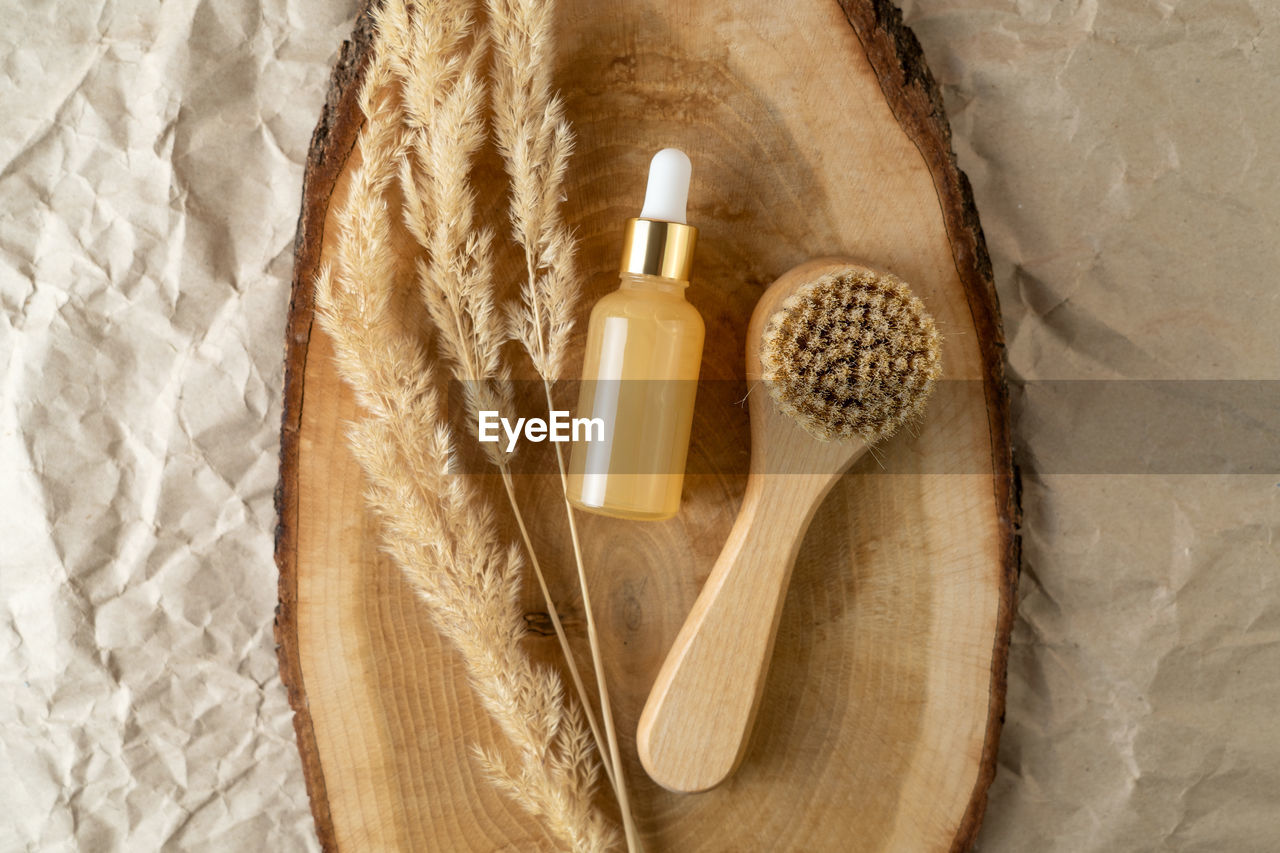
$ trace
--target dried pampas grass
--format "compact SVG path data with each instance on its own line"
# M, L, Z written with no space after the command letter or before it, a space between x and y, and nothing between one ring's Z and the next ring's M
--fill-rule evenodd
M496 57L494 65L494 134L511 183L510 215L514 240L523 248L527 271L519 305L510 311L513 334L526 351L543 383L548 410L554 410L553 386L562 371L580 288L574 266L574 237L560 215L563 185L573 141L561 100L551 86L553 3L549 0L485 0ZM593 612L579 534L568 496L567 472L561 444L554 444L570 532L607 741L628 850L635 853L641 849L639 833L632 816L624 771Z
M469 421L475 424L479 410L510 411L513 397L509 370L501 354L507 337L495 305L492 271L492 230L475 226L475 196L469 181L472 162L486 135L484 62L488 55L485 31L475 28L468 4L456 2L425 3L411 10L405 0L387 0L374 16L391 66L400 83L410 156L399 160L404 225L426 251L426 257L417 259L418 291L438 331L437 342L443 355L455 365L454 372L461 384ZM484 445L495 464L505 460L500 442Z
M396 85L401 68L391 58L389 30L380 32L361 94L366 120L359 142L364 160L353 175L348 201L337 214L338 237L334 263L323 268L316 282L316 313L333 342L339 371L367 413L350 431L351 447L368 480L368 503L382 519L384 546L430 613L438 629L456 645L480 701L508 740L510 750L477 749L489 777L572 851L603 851L616 844L616 832L592 802L598 770L581 713L565 696L555 671L534 665L520 644L525 630L519 603L521 559L519 550L499 542L490 506L464 477L448 473L454 443L444 417L433 371L419 342L399 328L392 313L396 269L390 250L391 220L384 196L400 176L406 154L432 151L414 120L402 122L402 107L421 94ZM470 20L456 3L418 11L445 23L436 44L450 59L437 69L410 68L414 80L459 83L451 119L445 109L427 119L475 125L471 105L479 60L458 58ZM414 236L448 249L419 269L419 278L467 291L467 282L484 279L488 248L483 237L438 223ZM494 347L491 329L465 330L458 340L475 350L455 353L459 358L478 358L476 372L494 377L494 393L502 393L503 369L483 357ZM421 186L422 213L434 194L452 192L443 178ZM480 304L478 317L491 317L493 310ZM458 199L465 210L471 206L465 195Z
M418 289L437 331L436 340L462 390L468 423L476 430L480 410L512 411L513 399L510 371L501 353L508 336L497 310L491 253L492 233L488 228L474 229L475 197L469 181L472 163L485 135L483 60L489 47L485 31L474 28L467 6L454 2L413 9L403 0L387 0L375 16L378 29L384 35L390 64L400 81L410 152L400 163L400 187L405 201L403 222L429 256L417 262ZM599 753L605 755L604 741L573 653L532 543L516 495L507 453L498 442L481 445L498 470L573 683ZM611 787L617 787L611 762L604 766Z
M493 114L494 137L511 181L511 219L513 239L524 249L526 274L520 304L511 311L512 332L528 354L543 383L548 410L553 410L552 389L562 371L580 289L573 263L573 235L559 214L568 160L573 149L573 134L564 115L564 104L552 90L552 22L554 6L549 0L485 0L495 52ZM622 761L593 612L579 534L568 497L568 481L562 448L556 443L556 456L582 601L604 726L628 850L640 850L640 835L632 818Z
M490 31L495 50L494 135L511 182L510 215L514 239L524 250L527 273L520 304L509 313L514 335L530 356L539 376L551 384L561 375L580 289L574 265L574 240L560 213L565 173L573 146L572 132L564 114L564 105L551 87L553 3L548 0L486 0Z

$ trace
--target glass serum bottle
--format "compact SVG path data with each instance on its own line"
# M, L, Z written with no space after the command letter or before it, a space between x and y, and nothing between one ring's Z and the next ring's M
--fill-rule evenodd
M589 321L577 417L603 421L603 436L589 429L572 446L568 482L569 501L582 510L633 520L661 520L674 516L679 508L704 337L703 319L685 297L698 230L685 222L691 166L688 156L670 147L658 152L651 162L644 205L640 217L629 220L625 230L619 288L596 302Z

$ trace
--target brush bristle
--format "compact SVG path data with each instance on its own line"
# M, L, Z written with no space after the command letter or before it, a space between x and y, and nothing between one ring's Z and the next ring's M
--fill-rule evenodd
M903 281L893 276L846 268L820 277L788 298L766 324L761 347L762 375L780 409L820 440L840 440L858 437L871 442L890 436L903 425L919 418L941 371L939 336L933 319Z

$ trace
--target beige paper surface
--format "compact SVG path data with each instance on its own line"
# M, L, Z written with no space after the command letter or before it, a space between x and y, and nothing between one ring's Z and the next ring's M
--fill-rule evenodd
M1015 441L1023 473L1024 561L1010 663L1007 715L980 851L1268 851L1280 849L1280 541L1280 458L1259 476L1073 474L1048 460L1061 442L1049 425L1072 418L1069 402L1039 392L1045 379L1280 379L1280 155L1280 7L1267 3L1023 2L992 0L913 0L904 9L944 90L960 163L972 179L1001 297L1012 378L1029 386L1015 397ZM1130 432L1131 458L1141 458L1141 431ZM1194 389L1188 382L1186 412L1195 412Z
M303 161L337 47L349 30L354 2L73 0L7 4L0 38L0 486L0 850L302 850L316 846L271 632L276 585L272 553L284 318ZM1049 465L1050 424L1069 415L1067 399L1033 393L1038 379L1280 379L1279 218L1280 10L1268 4L915 0L905 10L945 91L961 165L972 178L1001 293L1013 379L1031 384L1014 415L1024 486L1024 566L1000 765L979 847L985 851L1273 850L1280 845L1280 476L1077 474Z
M0 851L297 850L317 847L272 638L276 577L272 557L284 322L303 163L338 45L350 29L354 3L231 0L7 2L0 21L0 473Z

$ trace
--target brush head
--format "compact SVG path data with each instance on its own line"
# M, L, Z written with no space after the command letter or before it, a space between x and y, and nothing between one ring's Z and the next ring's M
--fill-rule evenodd
M766 322L760 346L761 375L781 411L795 419L808 432L822 441L861 438L869 443L888 436L920 416L941 371L940 343L936 325L918 298L897 277L857 267L848 267L830 271L797 289Z

